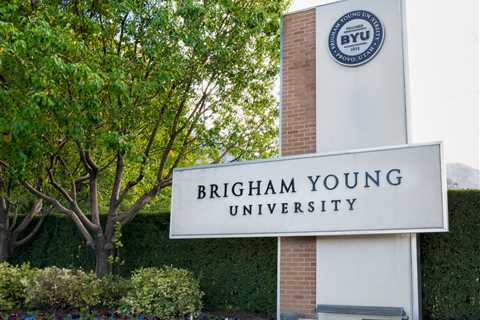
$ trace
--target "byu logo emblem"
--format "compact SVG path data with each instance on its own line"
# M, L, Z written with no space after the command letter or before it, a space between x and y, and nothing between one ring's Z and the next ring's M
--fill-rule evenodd
M361 10L357 10L346 14L336 21L330 32L328 42L330 54L335 61L345 66L358 66L366 63L375 57L382 47L385 32L381 21L373 14L367 11Z

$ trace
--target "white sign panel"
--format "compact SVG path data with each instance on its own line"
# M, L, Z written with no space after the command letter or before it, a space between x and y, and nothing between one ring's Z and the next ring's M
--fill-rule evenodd
M297 157L282 158L273 160L244 162L235 164L188 168L176 170L173 178L170 234L171 238L236 237L252 237L317 235L428 232L448 230L446 212L445 177L442 162L441 143L424 145L414 145Z
M407 144L407 112L405 68L405 59L403 31L404 26L402 0L346 0L316 7L316 131L317 151L324 152Z

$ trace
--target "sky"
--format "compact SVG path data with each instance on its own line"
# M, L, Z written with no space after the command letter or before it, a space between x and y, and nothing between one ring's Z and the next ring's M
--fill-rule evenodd
M480 70L479 55L480 43L479 39L480 29L479 21L480 9L478 0L406 0L406 8L410 99L410 132L413 142L423 142L444 141L446 163L462 163L480 170L480 83L479 78ZM329 0L293 0L289 12L335 1Z

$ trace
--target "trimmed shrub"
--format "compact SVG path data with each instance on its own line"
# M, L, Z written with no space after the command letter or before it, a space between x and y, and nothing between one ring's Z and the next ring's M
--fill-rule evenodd
M87 273L80 270L73 270L54 267L50 267L42 270L38 270L31 279L27 287L27 302L34 309L52 312L60 310L63 311L85 311L99 304L100 291L96 277L93 273Z
M210 239L178 240L169 240L169 213L142 213L122 229L122 239L123 246L120 251L120 257L125 263L114 268L127 278L133 270L143 267L158 267L169 265L190 270L200 282L201 289L206 293L203 299L204 310L209 311L229 310L257 313L274 317L276 311L277 255L277 238ZM84 270L94 270L95 257L92 250L86 246L84 240L68 217L56 215L50 215L33 241L19 248L12 262L17 263L29 261L32 266L42 268L54 265L67 268L80 268Z
M130 280L122 277L112 275L114 276L108 276L98 279L99 295L98 304L96 309L101 310L107 310L114 311L119 310L120 306L120 302L127 294L131 288Z
M10 312L14 310L20 310L25 308L25 302L27 294L27 286L35 271L27 264L24 264L20 266L13 266L7 263L0 263L0 312Z
M420 244L423 299L423 319L428 320L447 320L456 319L475 320L480 319L480 191L449 191L448 195L449 217L449 233L422 234Z
M64 269L53 267L37 270L32 269L27 265L17 267L4 263L0 263L0 312L18 311L23 312L35 310L50 313L75 313L79 312L87 315L91 312L105 312L109 313L122 310L125 314L145 315L163 320L177 318L189 314L196 315L200 312L202 292L199 287L199 283L189 271L170 267L141 269L134 272L131 279L125 279L118 276L109 276L99 279L92 273L87 273L80 270Z
M123 312L135 315L143 315L165 320L170 319L176 319L184 316L190 314L194 315L198 314L201 308L201 298L203 294L200 290L199 282L188 271L171 267L165 267L160 269L152 268L143 268L134 272L131 279L131 289L125 298L122 299L121 308Z

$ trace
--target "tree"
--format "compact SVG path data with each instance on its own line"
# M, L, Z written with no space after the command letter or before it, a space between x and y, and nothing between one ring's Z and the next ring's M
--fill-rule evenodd
M101 276L110 273L112 268L108 258L114 253L115 227L123 226L170 186L174 169L180 166L267 157L275 154L277 104L272 89L278 73L279 47L279 21L286 4L284 0L254 1L221 0L217 1L97 1L26 1L16 0L0 6L0 103L1 109L0 132L11 137L11 143L3 144L0 150L4 165L32 194L52 205L57 211L70 217L96 255L96 273ZM43 189L39 189L34 183L39 177L46 181ZM107 215L102 224L101 213Z

